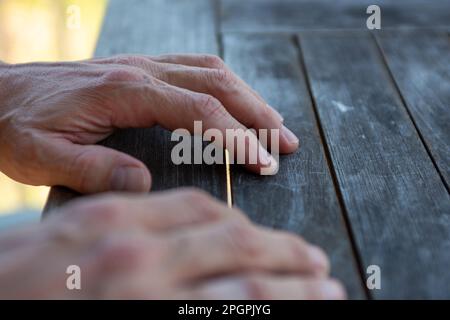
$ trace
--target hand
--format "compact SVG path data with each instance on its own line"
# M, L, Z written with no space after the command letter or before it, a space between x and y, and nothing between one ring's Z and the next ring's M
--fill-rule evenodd
M231 71L217 57L200 55L169 55L159 57L123 56L79 62L43 64L0 65L0 170L19 182L35 185L63 185L84 193L91 193L112 190L148 191L151 184L151 175L143 163L124 153L94 144L110 135L116 128L135 127L150 127L157 124L171 130L183 128L193 131L194 120L203 120L203 130L211 128L220 129L225 136L225 129L251 128L258 129L280 129L280 153L293 152L298 146L298 140L282 123L282 117ZM259 144L258 163L246 167L257 172L264 166L276 170L277 162ZM257 137L253 134L250 144L258 145Z
M32 229L0 236L0 298L16 299L21 298L108 298L181 299L338 299L344 297L344 292L339 283L328 278L328 262L323 252L294 235L258 227L252 224L238 210L229 209L206 194L191 190L162 193L155 193L150 196L119 196L111 195L92 198L88 200L77 200ZM70 290L66 289L67 267L75 264L81 268L81 290Z

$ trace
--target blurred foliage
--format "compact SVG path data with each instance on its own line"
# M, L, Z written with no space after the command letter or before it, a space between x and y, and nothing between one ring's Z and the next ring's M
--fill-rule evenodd
M107 3L107 0L0 0L0 60L10 63L21 63L33 61L61 61L86 59L92 56L101 26ZM27 186L17 183L0 173L0 215L26 209L32 209L41 210L45 202L48 192L48 187L39 187Z

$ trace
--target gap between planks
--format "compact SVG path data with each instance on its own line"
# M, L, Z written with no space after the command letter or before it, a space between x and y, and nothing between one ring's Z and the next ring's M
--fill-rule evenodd
M427 153L429 158L433 164L441 180L447 191L450 193L449 185L445 179L443 174L440 169L421 131L418 126L414 117L410 109L409 108L405 98L401 91L399 86L388 63L384 52L378 39L373 32L369 32L371 36L372 40L376 45L379 56L382 62L391 84L399 97L403 107L408 115L417 133L419 138Z
M349 238L355 261L359 271L359 274L366 298L373 299L373 298L369 290L365 284L365 271L363 267L363 262L356 243L355 237L342 194L339 186L333 162L331 158L330 151L326 141L317 107L315 98L313 94L302 50L300 36L293 35L293 42L297 49L299 61L303 77L304 77L309 97L312 103L313 111L317 127L319 131L320 140L323 146L326 162L331 175L334 188L336 192L337 198L342 214L341 216L343 221Z

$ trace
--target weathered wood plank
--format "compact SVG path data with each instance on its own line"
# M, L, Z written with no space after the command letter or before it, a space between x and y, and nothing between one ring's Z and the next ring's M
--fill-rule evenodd
M126 0L111 0L96 51L96 56L106 56L124 53L149 54L154 55L168 53L208 53L217 54L218 50L216 35L215 8L214 1L206 0Z
M270 227L285 229L300 234L310 241L323 247L331 257L332 274L344 282L352 298L364 298L364 291L356 263L353 256L350 242L330 175L321 143L310 98L299 63L298 52L291 37L224 35L224 58L228 65L261 94L271 105L276 106L285 119L285 123L301 138L301 148L296 154L281 157L280 170L276 176L258 176L247 172L241 168L233 167L233 183L235 203L250 215L252 219Z
M106 56L127 53L156 55L166 53L207 53L218 54L218 47L215 32L215 12L214 3L208 0L173 0L169 1L161 0L133 0L129 1L111 0L96 51L96 56ZM171 148L177 142L170 142L170 133L160 127L141 129L129 129L116 132L101 144L126 152L143 161L148 167L152 174L152 190L159 190L182 186L196 186L207 190L217 197L224 199L226 194L224 175L224 168L219 166L183 165L177 166L172 163L170 156ZM78 195L66 189L53 188L46 206L47 210L54 208Z
M381 290L375 290L371 293L378 298L450 298L450 276L448 269L450 262L450 198L417 133L386 70L374 39L368 33L353 34L334 32L305 32L300 35L301 46L313 95L348 216L364 266L377 265L381 267Z
M442 0L376 0L343 0L337 1L319 0L225 0L221 2L222 30L228 32L289 32L308 29L366 29L366 20L368 16L365 11L369 5L375 4L380 6L382 28L399 27L450 27L450 2Z
M377 33L377 38L387 63L398 86L405 102L434 160L448 188L450 184L450 43L447 33L425 32L385 32Z

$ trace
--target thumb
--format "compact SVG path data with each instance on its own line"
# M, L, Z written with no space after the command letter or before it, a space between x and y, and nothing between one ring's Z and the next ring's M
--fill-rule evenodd
M57 146L53 145L55 153L55 168L50 172L51 176L49 178L51 185L59 185L66 186L82 193L92 193L108 191L124 191L145 192L149 191L151 184L151 176L149 171L142 162L124 153L103 146L95 145L78 145L65 142Z

